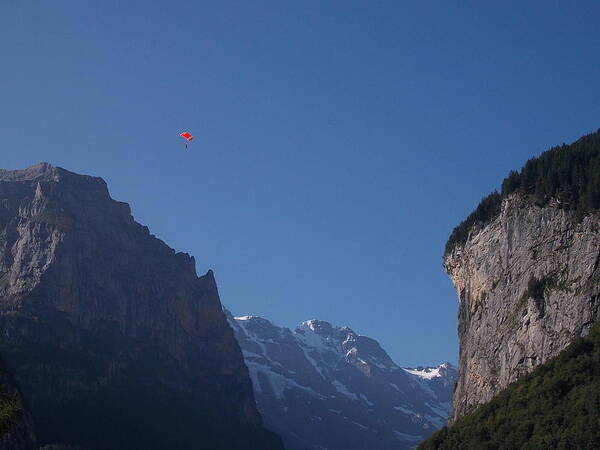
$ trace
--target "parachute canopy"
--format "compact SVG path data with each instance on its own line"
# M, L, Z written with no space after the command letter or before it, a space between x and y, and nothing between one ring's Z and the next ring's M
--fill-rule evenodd
M180 136L187 140L188 142L193 140L193 135L190 133L186 131L181 133L180 132Z

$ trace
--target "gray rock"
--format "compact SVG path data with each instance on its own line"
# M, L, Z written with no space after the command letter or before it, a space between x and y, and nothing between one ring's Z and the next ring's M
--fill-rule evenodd
M212 271L198 278L193 257L173 250L133 219L128 205L111 199L105 182L100 178L78 175L44 163L19 171L0 171L0 348L19 383L33 415L40 444L78 445L87 448L280 448L276 438L261 428L261 418L256 408L248 372L240 350L223 313Z
M462 416L474 406L486 402L512 382L563 350L574 338L586 335L597 318L600 302L600 216L588 216L580 223L575 223L573 212L562 209L556 202L542 208L515 194L503 201L500 215L484 226L473 229L465 245L456 245L444 258L444 266L451 278L459 296L459 321L458 328L460 344L459 373L453 400L453 419Z
M316 450L409 449L445 424L450 413L451 393L457 371L448 363L431 368L404 369L395 364L376 340L358 334L347 327L335 327L325 321L309 320L293 330L277 326L263 318L252 316L234 318L229 316L251 374L258 405L267 426L282 436L288 450Z

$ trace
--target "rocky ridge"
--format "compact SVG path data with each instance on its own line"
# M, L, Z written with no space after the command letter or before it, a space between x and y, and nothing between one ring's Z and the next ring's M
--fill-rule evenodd
M198 278L193 257L174 251L133 219L128 205L111 199L105 182L100 178L80 175L43 163L24 170L0 170L0 351L18 382L32 412L39 444L72 444L91 449L138 448L206 449L281 448L277 438L262 428L242 354L223 313L212 271Z
M358 334L346 327L335 327L325 321L311 320L303 323L294 330L277 326L264 318L253 316L233 317L227 314L242 349L253 383L258 406L267 426L281 435L288 450L312 449L346 450L371 448L384 449L414 448L420 441L445 424L450 412L451 393L457 370L448 363L436 367L405 369L395 364L376 340Z

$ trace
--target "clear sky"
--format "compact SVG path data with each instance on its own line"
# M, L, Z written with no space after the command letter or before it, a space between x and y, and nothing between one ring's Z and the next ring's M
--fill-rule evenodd
M223 302L235 315L257 314L289 327L316 317L376 338L400 365L429 364L458 359L456 294L441 265L444 244L453 227L513 169L552 145L573 140L600 127L600 2L594 1L426 1L213 1L53 1L2 1L0 9L0 168L22 168L43 160L81 173L103 176L114 198L130 203L135 218L174 248L195 255L199 274L214 268ZM186 152L179 131L191 131L197 137Z

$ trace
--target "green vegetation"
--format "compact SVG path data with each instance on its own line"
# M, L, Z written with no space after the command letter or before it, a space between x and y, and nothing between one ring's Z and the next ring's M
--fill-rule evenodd
M519 305L525 305L527 298L532 298L534 301L538 310L543 313L545 304L544 301L546 292L556 288L557 284L557 277L555 274L551 274L539 279L532 276L529 280L526 291L524 293Z
M443 428L419 446L420 450L478 449L540 449L544 448L561 449L585 449L600 448L600 323L595 325L589 336L576 340L560 354L510 386L491 400L460 419L454 425Z
M530 297L534 299L534 300L543 299L545 290L547 284L549 284L550 277L545 277L541 279L537 279L533 277L531 277L528 282L527 291L523 294L526 298Z
M518 193L530 199L539 206L547 205L551 200L556 200L562 208L575 211L576 220L580 220L591 212L600 209L600 129L594 133L583 137L572 144L555 147L528 161L520 172L512 171L502 184L501 194L495 191L483 199L472 214L453 230L446 244L445 253L448 254L456 245L465 243L473 226L483 225L497 217L500 212L502 200L512 193Z
M16 391L11 394L7 386L0 386L0 436L7 432L16 421L17 415L19 411L19 403Z

